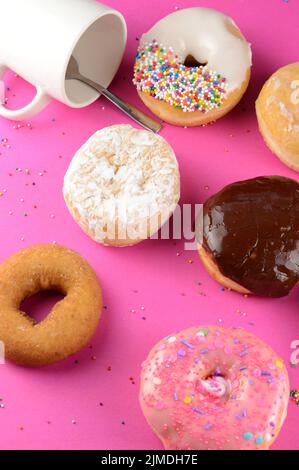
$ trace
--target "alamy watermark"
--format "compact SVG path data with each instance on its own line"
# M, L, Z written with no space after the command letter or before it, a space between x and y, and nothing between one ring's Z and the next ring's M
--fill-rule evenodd
M203 204L184 204L176 207L174 211L169 208L160 209L145 205L142 209L142 213L134 211L134 208L119 203L109 207L110 217L110 222L106 224L98 234L101 238L111 240L140 240L148 238L156 240L166 240L170 239L177 240L185 240L184 249L189 251L197 249L198 244L201 244L203 236ZM103 214L98 214L106 220L103 208Z
M299 340L293 340L291 344L291 349L294 350L292 354L291 355L290 362L292 365L296 365L299 364Z
M299 80L293 80L291 84L292 91L293 90L294 90L291 94L291 102L295 105L299 104Z

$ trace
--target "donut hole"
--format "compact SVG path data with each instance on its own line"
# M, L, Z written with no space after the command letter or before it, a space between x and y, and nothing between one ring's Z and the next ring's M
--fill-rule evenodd
M195 59L194 56L190 55L187 55L183 63L184 66L188 68L191 68L205 66L208 64L208 61L202 61L200 62Z
M219 367L215 367L214 369L206 373L200 380L196 385L196 389L200 393L204 395L208 395L211 399L216 400L220 400L226 402L230 398L231 394L231 387L230 380L227 374Z
M57 288L53 288L48 290L42 290L28 297L21 302L20 306L20 310L25 313L31 318L33 319L35 323L39 323L43 321L48 315L56 303L64 299L65 294Z
M221 367L215 367L214 369L205 374L202 378L202 380L208 380L213 379L216 377L221 377L225 379L227 378L225 373L219 368Z

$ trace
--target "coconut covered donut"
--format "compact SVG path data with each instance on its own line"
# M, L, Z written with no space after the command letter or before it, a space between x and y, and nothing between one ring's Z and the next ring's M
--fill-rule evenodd
M65 201L71 213L76 221L87 234L96 241L107 245L122 246L135 244L155 234L160 227L170 216L178 203L180 192L180 181L178 165L174 152L167 142L160 136L148 131L135 129L128 125L115 125L96 132L78 151L74 157L65 175L63 191Z
M250 293L263 296L274 297L286 296L299 280L299 183L288 178L276 176L267 176L234 183L226 187L205 202L203 212L203 241L199 248L200 257L211 276L225 287L245 294Z
M240 100L247 88L250 79L251 57L251 49L243 35L232 19L217 11L206 8L191 8L177 11L160 20L154 27L141 37L134 69L134 83L142 100L151 111L165 121L169 123L181 126L193 126L202 125L214 121L228 113Z
M78 351L89 342L95 331L101 315L102 299L100 286L95 273L86 261L77 253L62 246L50 244L51 245L34 245L19 251L11 256L0 265L0 339L4 344L6 358L21 365L34 366L44 366L61 360ZM20 308L22 301L39 291L52 289L60 292L66 296L55 304L50 313L41 322L37 323Z
M289 393L289 383L287 371L281 359L269 346L260 339L242 329L212 326L190 328L165 338L154 346L142 366L140 393L140 402L142 410L148 423L160 439L167 450L267 450L276 439L286 417Z
M293 64L285 66L273 74L263 87L256 103L256 110L260 131L266 143L270 149L283 163L299 172L299 62Z

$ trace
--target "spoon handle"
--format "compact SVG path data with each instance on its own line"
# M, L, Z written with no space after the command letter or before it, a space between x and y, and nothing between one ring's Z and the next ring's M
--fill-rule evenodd
M85 83L95 89L104 96L126 114L145 128L156 133L160 131L162 124L156 121L139 110L134 106L124 101L120 98L105 88L93 81L85 77L80 74L77 78Z

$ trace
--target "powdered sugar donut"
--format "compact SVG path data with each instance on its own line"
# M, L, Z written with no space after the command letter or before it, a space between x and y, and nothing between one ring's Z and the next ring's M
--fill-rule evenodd
M174 12L161 20L141 38L134 69L134 82L141 98L151 111L164 120L172 124L184 126L193 126L205 124L214 121L223 116L237 104L246 90L250 79L251 57L251 49L243 35L232 19L217 11L206 8L189 8Z
M281 358L263 341L245 330L237 328L224 328L216 326L191 327L165 338L154 346L142 367L140 395L140 403L146 419L153 430L162 441L167 450L265 450L274 442L286 417L289 393L289 385L288 374Z
M63 191L65 201L71 213L81 228L97 242L117 246L124 246L134 244L153 235L170 216L176 207L180 193L180 185L178 164L174 152L167 142L160 136L148 131L135 129L128 125L115 125L96 132L78 151L74 157L65 175Z

